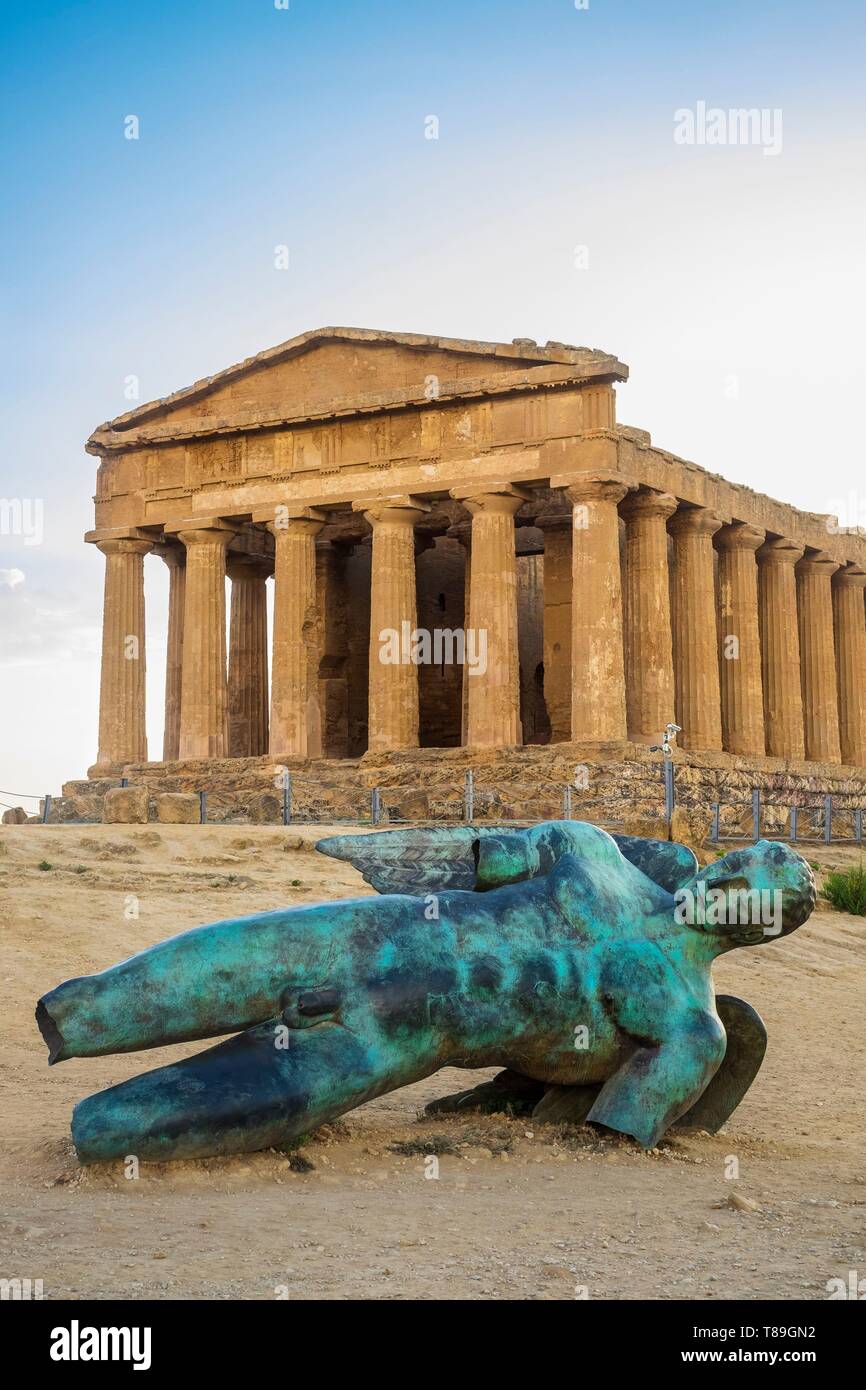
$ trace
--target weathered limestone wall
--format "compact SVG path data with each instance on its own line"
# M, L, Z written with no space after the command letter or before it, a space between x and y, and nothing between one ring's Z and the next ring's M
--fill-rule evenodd
M661 760L643 746L626 743L606 747L562 744L513 750L419 749L343 761L290 759L293 810L301 818L348 822L369 819L371 789L379 786L386 820L461 820L466 770L473 769L477 820L544 820L563 816L563 788L571 783L573 815L622 830L661 835L664 800ZM833 833L852 834L852 808L866 808L866 781L854 769L765 759L733 758L727 755L675 753L677 806L707 816L711 801L722 800L722 834L751 833L751 789L758 786L764 803L780 802L780 809L766 808L762 827L768 832L787 830L789 805L819 808L799 815L799 835L808 837L819 829L822 797L830 792L838 802ZM206 773L198 762L129 766L124 770L131 784L148 784L152 793L200 790L206 782L208 818L280 822L282 801L274 785L274 766L269 759L243 759L209 763ZM63 797L53 803L51 820L100 819L104 792L117 782L92 780L65 784Z

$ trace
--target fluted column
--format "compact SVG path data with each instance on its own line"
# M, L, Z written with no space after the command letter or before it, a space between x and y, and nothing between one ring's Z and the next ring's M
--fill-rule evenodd
M536 525L542 530L544 537L543 576L543 636L544 696L551 729L550 742L569 741L571 734L572 675L571 670L572 628L572 553L573 511L565 512L542 513L536 517Z
M755 553L765 540L765 532L743 523L723 526L714 539L719 558L719 590L720 598L719 653L723 746L726 751L740 755L763 756L765 751L765 737L758 608L758 574Z
M271 694L270 751L277 756L289 755L311 758L322 756L322 738L318 680L319 668L315 542L325 520L324 515L311 508L298 507L268 526L275 538L275 589Z
M225 552L233 533L230 529L203 527L181 531L179 535L187 554L179 751L180 759L226 758L228 752L226 645Z
M418 666L411 658L411 638L417 627L417 615L414 526L428 508L426 504L410 497L396 497L360 507L372 530L371 613L370 622L368 730L368 750L374 752L416 747L419 743L419 711Z
M804 726L805 755L808 760L833 763L841 762L831 580L839 567L838 563L822 552L816 552L801 559L796 566Z
M864 611L864 590L866 586L866 574L855 564L837 572L833 582L833 602L838 684L841 757L846 765L866 767L866 615Z
M186 567L186 554L184 546L167 544L155 548L169 569L169 589L164 710L163 761L177 760L179 754L180 720Z
M575 742L601 742L623 740L627 735L623 627L623 608L619 540L619 517L617 505L634 484L617 473L589 472L566 477L551 477L551 486L562 487L572 505L571 706L571 739Z
M486 669L482 662L467 679L468 699L466 743L471 746L513 747L522 744L517 605L517 577L514 518L527 496L507 483L475 491L465 487L453 490L451 495L461 500L472 516L470 603L471 631L479 653L486 642Z
M125 764L147 761L145 712L146 665L143 557L151 548L151 542L134 538L110 538L95 542L106 559L104 586L98 756L90 775L107 774Z
M266 581L270 571L270 564L261 557L230 552L227 556L227 572L232 583L229 634L228 691L228 744L230 757L261 757L268 751L268 694Z
M668 524L674 540L674 565L672 618L677 721L683 731L677 739L685 749L721 750L722 741L715 590L713 536L722 523L715 514L702 507L679 510Z
M678 500L670 494L642 489L626 497L620 510L626 525L624 598L627 719L629 739L642 743L657 742L667 723L673 720L675 712L675 691L672 640L667 521L676 509Z
M803 706L800 674L800 650L798 626L796 582L794 567L804 550L784 537L766 542L757 552L759 571L759 607L766 744L768 756L799 759L804 757Z
M463 619L464 641L471 628L471 557L472 551L471 540L472 534L471 523L461 522L449 528L448 535L457 540L464 550L465 561L464 570L464 604ZM462 674L461 697L461 746L468 744L468 724L469 690L471 672L468 663L464 663Z
M348 659L349 653L347 563L352 546L348 541L340 543L320 538L316 543L316 584L318 668L318 682L322 735L322 756L329 758L345 758L349 755L348 688Z

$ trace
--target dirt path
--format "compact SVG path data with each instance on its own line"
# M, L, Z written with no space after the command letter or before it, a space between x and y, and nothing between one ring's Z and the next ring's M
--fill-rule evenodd
M424 1102L467 1083L467 1073L452 1071L370 1104L314 1138L301 1153L313 1167L272 1152L245 1158L142 1167L138 1180L126 1179L118 1167L80 1170L67 1136L71 1107L78 1097L131 1075L141 1058L76 1059L50 1070L32 1015L37 996L66 977L103 968L133 951L199 923L277 906L369 892L354 870L311 851L319 832L237 827L22 827L0 829L0 1031L3 1131L0 1165L0 1277L41 1278L50 1297L481 1299L663 1298L823 1299L828 1279L866 1270L866 1177L863 1170L866 965L866 921L822 910L798 934L765 950L736 952L716 966L717 986L752 1001L766 1019L771 1041L762 1073L723 1134L674 1141L647 1155L628 1143L499 1116L418 1121ZM809 853L833 864L859 857L854 850ZM145 1061L151 1067L193 1048L155 1050ZM759 1209L736 1210L730 1199L746 1198ZM740 1178L727 1178L735 1158Z

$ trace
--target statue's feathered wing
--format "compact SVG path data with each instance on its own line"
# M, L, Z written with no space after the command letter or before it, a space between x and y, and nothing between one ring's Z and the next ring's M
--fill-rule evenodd
M324 854L351 863L361 874L365 881L380 893L400 893L421 896L450 889L473 890L476 886L476 856L473 847L479 839L522 834L512 826L461 826L406 829L329 837L318 842L316 848ZM624 857L656 884L671 893L691 880L698 871L698 863L693 853L684 846L669 842L614 835L614 839Z

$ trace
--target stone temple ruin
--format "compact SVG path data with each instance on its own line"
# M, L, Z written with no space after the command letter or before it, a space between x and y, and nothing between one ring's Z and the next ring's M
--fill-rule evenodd
M345 328L311 331L99 427L85 446L99 461L93 530L85 537L106 556L98 754L86 782L67 783L53 813L60 818L97 815L101 796L121 778L154 791L208 789L212 815L278 819L275 767L291 769L309 811L355 819L371 785L382 787L386 814L411 818L456 815L467 767L476 769L482 812L543 819L580 762L590 775L575 791L574 814L615 822L657 813L660 758L649 750L669 720L681 725L676 756L683 787L696 804L755 784L788 803L817 792L866 798L866 537L731 482L654 446L646 432L616 424L614 384L627 378L627 366L603 351L522 339L502 344ZM145 731L145 561L154 556L170 570L170 602L162 757L149 762ZM265 586L274 583L273 641L269 653Z

